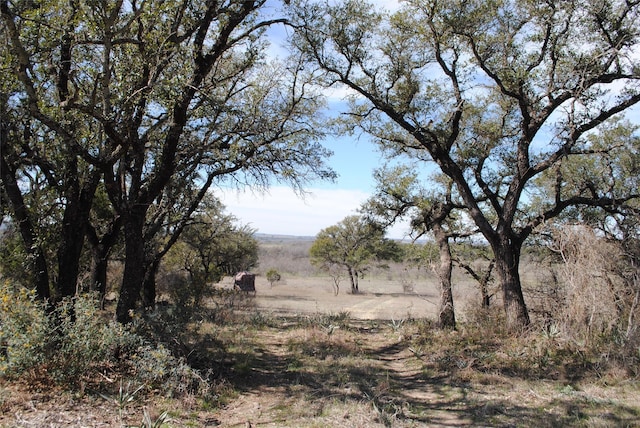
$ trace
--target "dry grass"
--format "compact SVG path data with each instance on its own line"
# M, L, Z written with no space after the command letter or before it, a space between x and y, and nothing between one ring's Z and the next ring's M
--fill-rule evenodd
M390 427L452 426L587 427L640 426L640 382L625 366L608 357L605 349L578 343L555 331L536 327L518 337L506 334L498 301L490 311L478 310L479 294L466 276L456 272L456 302L459 318L464 320L457 331L443 331L433 328L438 291L433 277L426 271L405 271L400 267L373 272L361 282L362 295L332 294L331 279L275 264L300 251L294 249L286 256L273 257L261 269L277 268L283 275L282 281L271 287L264 276L258 277L256 297L219 292L208 303L208 307L184 330L190 332L173 338L189 364L208 377L210 387L206 395L186 395L177 400L154 393L142 395L125 407L92 391L39 390L32 385L0 381L0 427L123 426L141 425L145 408L152 420L168 410L170 419L163 427L215 426L230 427L262 426L295 427ZM412 280L412 291L406 288L407 277ZM220 285L229 287L229 279Z
M306 427L527 426L636 426L640 421L640 389L637 382L614 367L596 367L597 356L585 353L585 349L573 349L555 338L534 331L520 337L508 337L490 325L500 322L500 313L478 314L458 331L439 331L426 320L357 320L344 313L285 316L267 315L246 310L223 323L200 321L189 344L192 360L212 371L214 380L208 397L184 397L178 400L153 395L141 397L125 409L120 421L118 403L88 391L73 394L62 391L39 392L26 385L5 383L0 386L1 426L109 426L141 424L144 408L155 418L167 409L172 420L163 426L209 426L242 427L249 421L253 426Z

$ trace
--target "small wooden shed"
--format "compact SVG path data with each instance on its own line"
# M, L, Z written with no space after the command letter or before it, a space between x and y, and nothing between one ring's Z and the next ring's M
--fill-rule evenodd
M245 271L237 273L234 277L234 289L236 290L256 293L255 286L255 276L257 275Z

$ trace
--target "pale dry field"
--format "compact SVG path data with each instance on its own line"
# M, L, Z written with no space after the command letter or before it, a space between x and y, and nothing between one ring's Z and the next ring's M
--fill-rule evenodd
M348 280L341 281L339 294L335 295L331 277L318 275L319 276L285 276L272 287L264 276L257 276L255 302L256 310L276 315L338 314L347 313L351 318L361 320L392 320L426 318L436 319L439 302L439 288L436 278L432 276L412 279L412 291L404 291L402 280L377 276L366 277L360 280L358 294L352 294ZM479 301L479 294L472 284L461 274L457 279L454 289L454 299L459 313L463 313L465 308L475 299ZM218 286L225 288L232 288L232 278L225 278Z

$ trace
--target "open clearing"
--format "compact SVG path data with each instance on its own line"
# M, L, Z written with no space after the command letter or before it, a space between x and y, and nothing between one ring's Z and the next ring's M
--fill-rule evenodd
M352 318L365 320L382 319L398 319L410 317L426 317L433 316L436 312L438 296L431 287L411 293L403 293L400 286L395 287L391 286L385 288L388 282L380 280L363 280L360 284L361 293L355 295L350 293L350 286L337 295L333 292L330 278L320 277L294 278L277 283L272 288L264 278L258 277L256 281L256 302L257 308L279 314L293 314L332 313L347 312Z
M400 280L375 277L366 277L360 280L358 294L351 294L349 281L343 281L340 285L339 295L335 295L331 278L320 276L298 277L287 277L271 286L264 277L257 276L255 304L258 310L276 315L283 314L289 315L304 314L330 314L347 313L351 318L361 320L397 320L415 318L436 318L439 301L439 293L435 279L419 279L411 282L411 291L405 291ZM470 298L475 298L478 293L465 277L461 277L465 281L458 281L459 285L455 289L454 297L456 304L463 308L468 304ZM219 283L220 287L231 288L232 281L228 278Z

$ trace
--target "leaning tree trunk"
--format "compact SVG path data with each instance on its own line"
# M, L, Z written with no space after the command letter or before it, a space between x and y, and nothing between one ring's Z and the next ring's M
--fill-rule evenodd
M116 320L121 323L129 323L132 319L132 313L136 308L141 296L142 287L145 277L145 244L143 238L143 230L146 214L145 208L135 208L128 211L123 220L123 225L125 241L125 263L123 277L118 302L116 309Z
M46 300L50 298L49 272L45 255L42 247L38 244L35 229L16 179L15 170L11 169L5 158L6 141L3 129L3 135L0 147L0 172L4 189L11 205L20 234L26 251L33 263L33 268L36 296L39 299Z
M456 329L456 324L452 290L452 259L448 236L439 224L433 224L433 233L439 248L440 265L437 269L441 287L441 297L439 313L439 324L440 328Z
M527 308L524 299L519 272L520 247L519 244L509 243L503 243L494 246L495 266L498 278L502 288L507 327L510 331L516 331L524 329L530 324L530 320Z
M486 309L490 308L490 303L492 295L489 292L489 283L491 279L491 275L495 264L495 260L491 260L484 275L480 279L480 285L482 300L482 307Z

